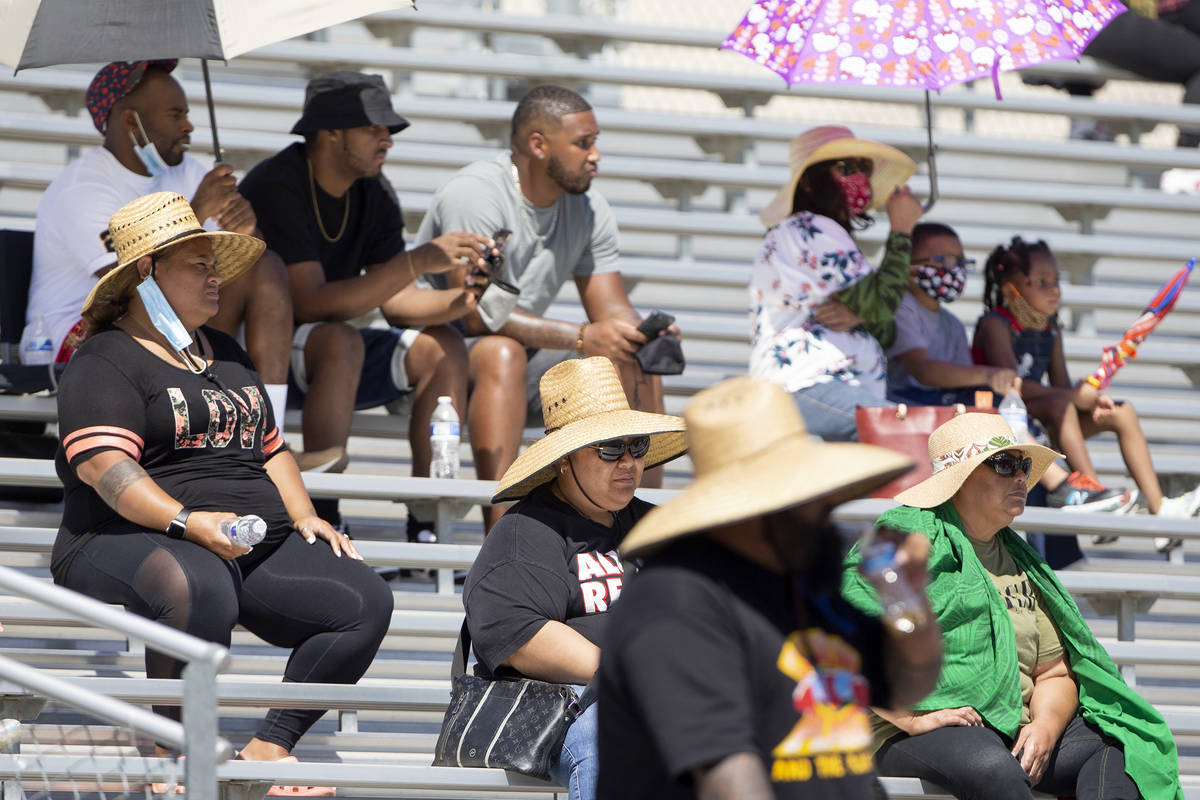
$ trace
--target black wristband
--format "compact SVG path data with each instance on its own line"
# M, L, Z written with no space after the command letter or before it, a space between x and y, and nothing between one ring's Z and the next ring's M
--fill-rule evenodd
M186 522L191 512L188 508L183 508L168 525L165 531L166 535L172 538L183 540L186 530Z

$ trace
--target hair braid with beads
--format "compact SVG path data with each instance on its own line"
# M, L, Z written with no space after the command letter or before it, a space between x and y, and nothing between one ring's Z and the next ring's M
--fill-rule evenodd
M985 283L983 293L983 302L988 311L1006 306L1002 290L1004 283L1015 281L1017 275L1029 276L1031 268L1032 255L1039 253L1053 258L1049 247L1043 239L1029 244L1019 236L1014 236L1008 246L998 245L988 256L985 267Z

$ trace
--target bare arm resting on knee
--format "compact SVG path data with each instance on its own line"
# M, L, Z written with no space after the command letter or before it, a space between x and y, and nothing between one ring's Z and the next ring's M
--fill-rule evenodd
M766 771L760 758L752 753L737 753L726 757L711 766L693 769L692 773L698 800L771 800L774 796Z

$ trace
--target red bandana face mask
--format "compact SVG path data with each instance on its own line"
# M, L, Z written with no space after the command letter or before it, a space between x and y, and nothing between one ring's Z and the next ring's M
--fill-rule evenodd
M842 191L849 217L853 219L862 215L866 210L872 198L870 179L867 175L861 172L857 172L848 176L834 175Z

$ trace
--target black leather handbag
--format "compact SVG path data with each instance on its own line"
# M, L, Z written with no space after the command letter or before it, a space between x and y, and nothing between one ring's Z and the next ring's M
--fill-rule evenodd
M577 697L572 686L527 679L490 679L465 674L466 655L470 647L470 635L464 621L453 659L451 700L446 712L435 751L434 766L500 768L542 779L549 779L550 762L560 751L569 727L595 699L593 684L589 683L582 696Z

